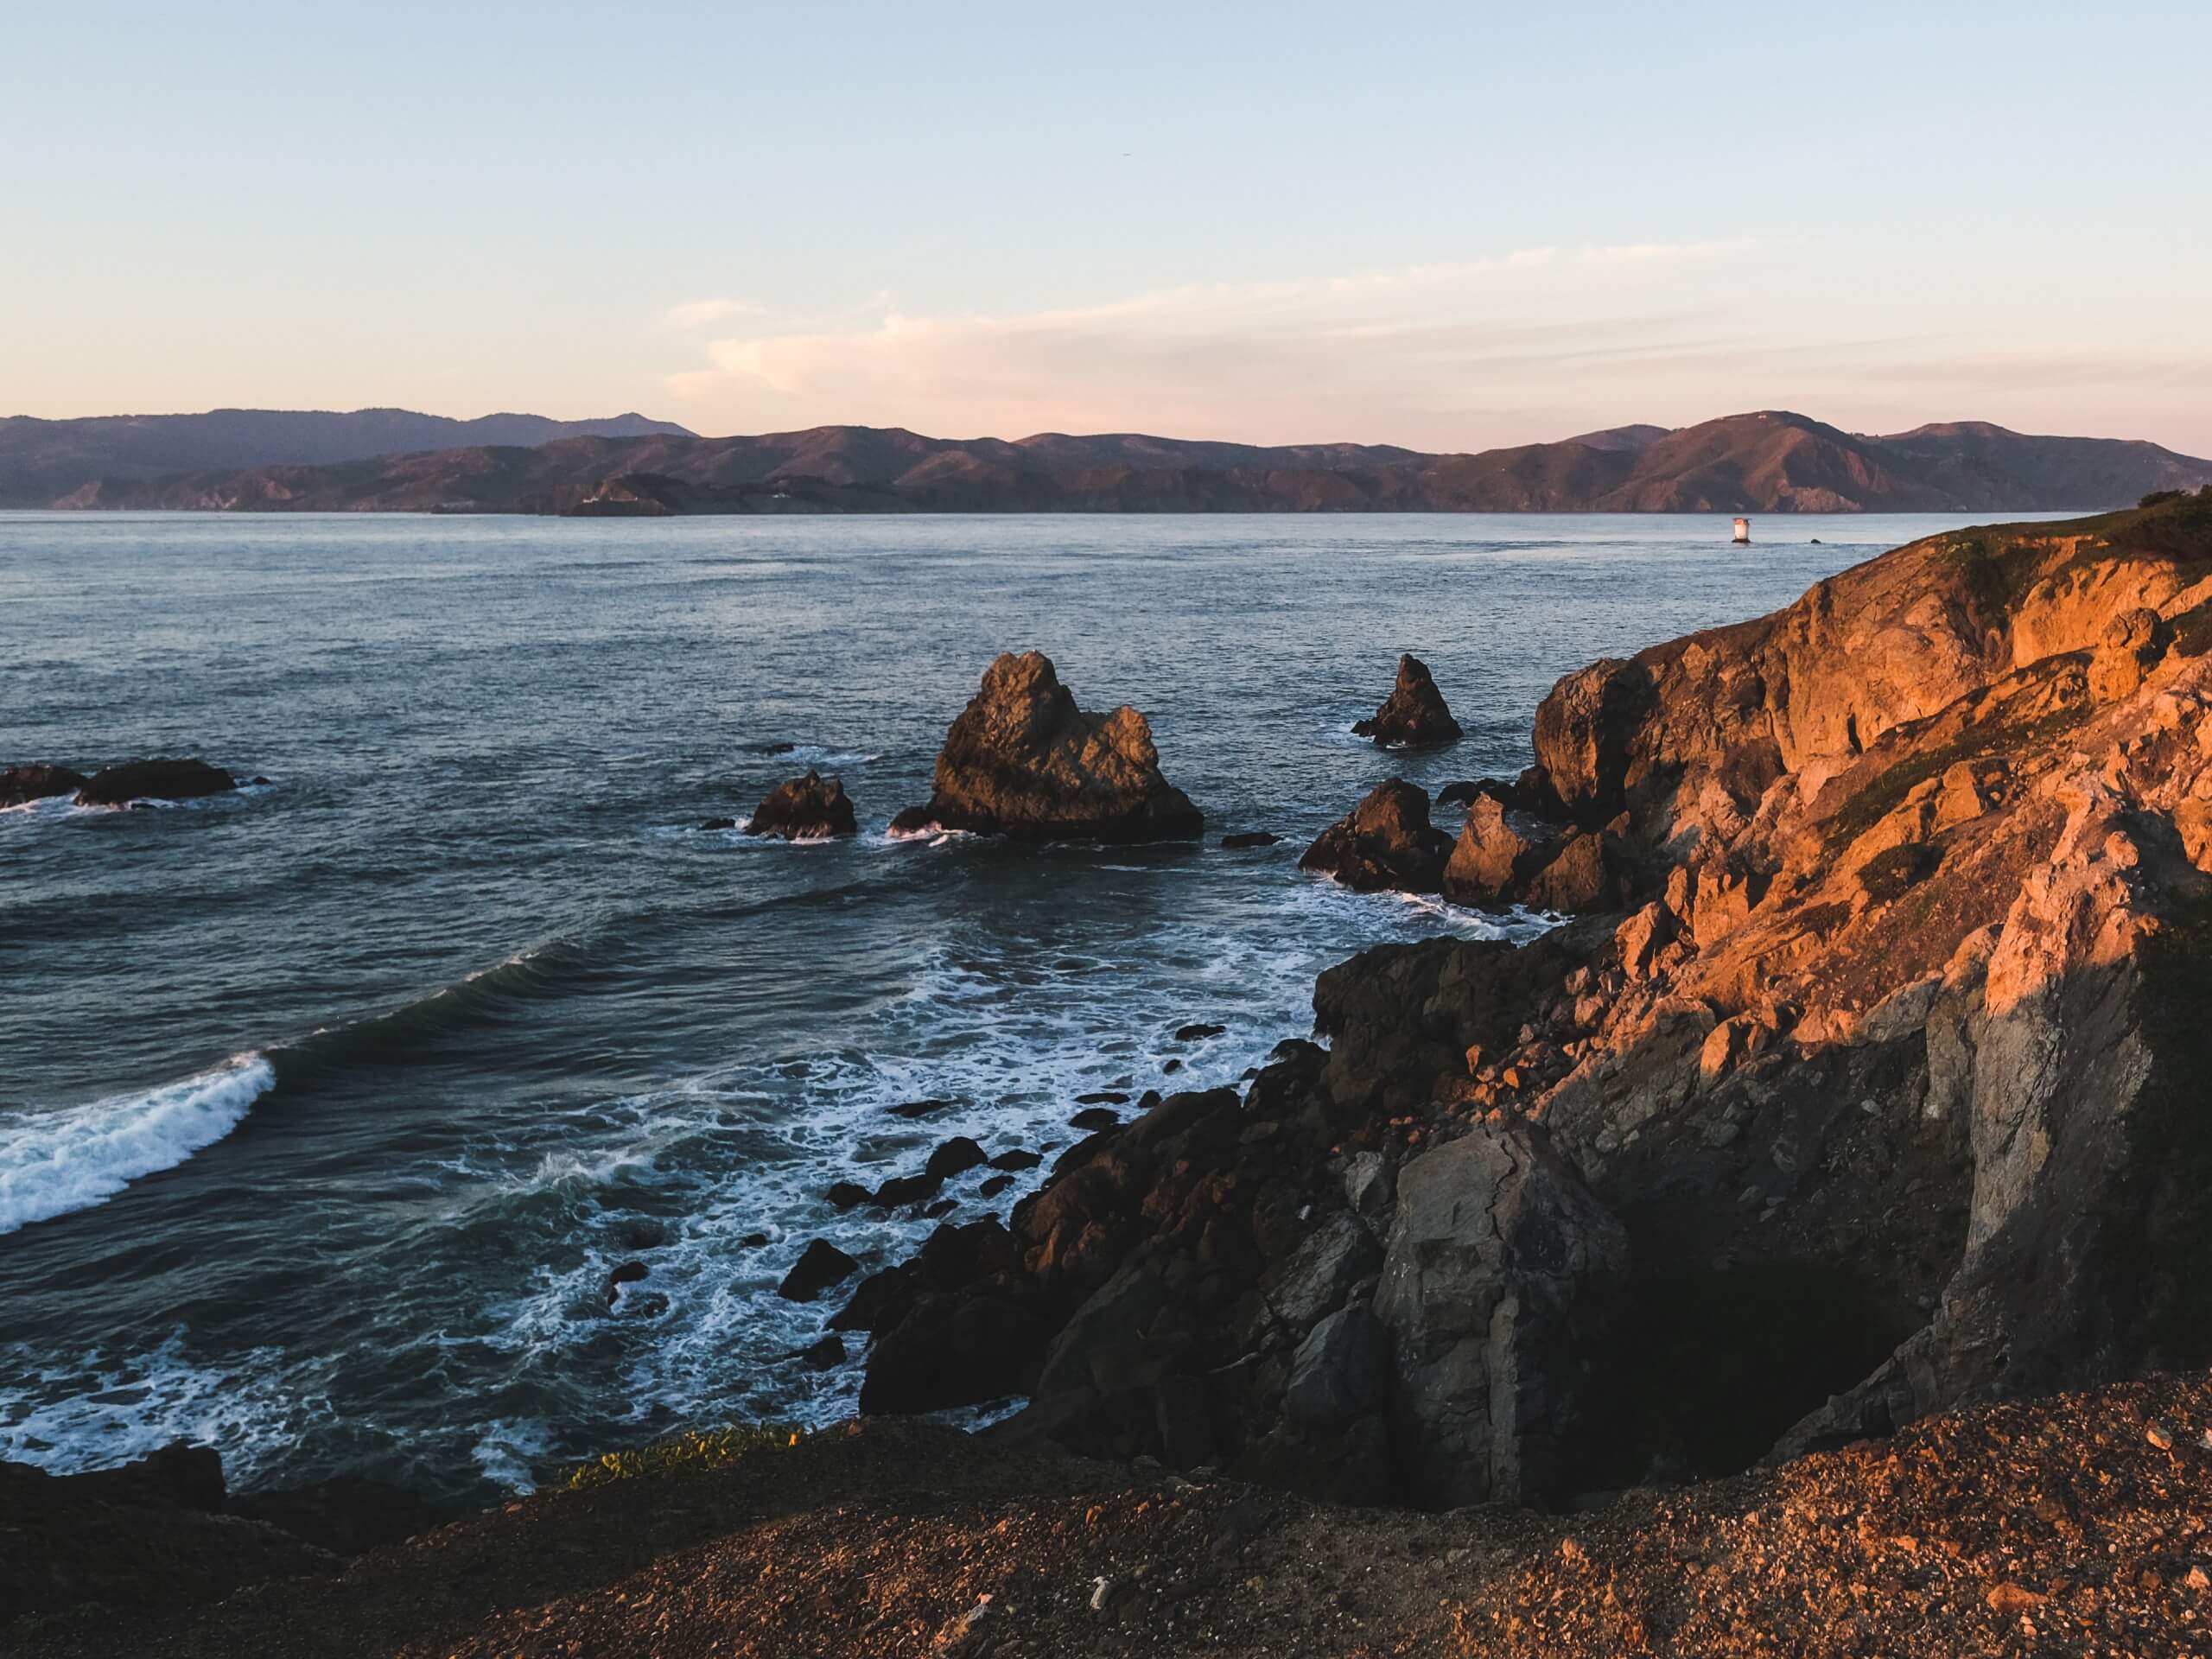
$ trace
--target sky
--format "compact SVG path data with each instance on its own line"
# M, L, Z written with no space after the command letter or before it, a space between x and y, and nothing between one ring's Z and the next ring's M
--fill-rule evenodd
M2209 19L2197 4L1694 5L995 4L423 4L83 3L12 15L0 72L0 412L56 416L244 406L532 411L574 419L634 409L715 435L856 421L956 436L1123 429L1258 442L1358 441L1457 450L1786 407L1862 432L1978 418L2035 431L2145 437L2212 455L2212 158L2198 89Z

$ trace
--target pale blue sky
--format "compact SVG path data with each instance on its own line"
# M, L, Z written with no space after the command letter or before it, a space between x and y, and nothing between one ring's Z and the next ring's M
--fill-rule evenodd
M2211 26L2202 6L1865 5L1823 13L1773 5L1399 6L416 5L207 3L19 8L0 51L0 412L64 415L242 404L594 414L634 407L715 433L861 420L956 435L1113 428L1261 440L1353 439L1469 448L1780 404L1866 430L1972 416L2037 429L2140 435L2212 454L2212 155L2198 84Z

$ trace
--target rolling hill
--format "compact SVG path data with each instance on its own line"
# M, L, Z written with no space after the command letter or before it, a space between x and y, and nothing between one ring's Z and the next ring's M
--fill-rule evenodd
M2212 483L2212 463L2143 442L2025 435L1983 423L1934 424L1891 436L1852 434L1795 413L1762 410L1677 429L1629 425L1564 441L1438 456L1393 447L1330 444L1268 447L1123 434L949 440L894 429L837 426L752 436L704 438L632 416L618 420L652 429L563 435L534 446L483 441L327 460L152 470L142 448L135 473L66 473L48 459L31 471L19 467L0 423L0 503L63 506L316 511L458 511L620 516L821 512L1785 512L2097 510L2133 503L2148 492Z

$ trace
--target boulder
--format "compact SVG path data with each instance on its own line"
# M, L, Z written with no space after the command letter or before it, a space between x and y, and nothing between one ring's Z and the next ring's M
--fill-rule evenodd
M82 785L74 798L79 806L119 806L138 800L180 801L230 791L238 786L231 773L195 759L154 759L132 761L102 769Z
M46 764L27 764L0 769L0 810L18 806L35 801L72 793L86 785L85 776L68 768Z
M988 1158L979 1144L969 1136L954 1136L935 1149L925 1162L925 1173L941 1180L950 1179L986 1163Z
M1575 1436L1585 1365L1599 1350L1610 1305L1626 1280L1628 1236L1533 1126L1512 1122L1475 1130L1409 1160L1399 1172L1396 1209L1374 1309L1393 1341L1397 1427L1413 1485L1427 1501L1454 1506L1483 1502L1534 1503L1553 1493L1561 1472L1561 1452Z
M899 1319L879 1336L871 1349L859 1402L861 1412L912 1413L950 1408L1021 1393L1030 1385L1048 1332L1043 1322L1015 1297L990 1282L968 1291L925 1294Z
M1274 833L1261 831L1231 833L1223 837L1220 844L1225 849L1241 849L1263 847L1276 844L1281 838Z
M1352 730L1382 747L1395 748L1438 747L1458 741L1463 734L1425 664L1411 654L1402 655L1394 689L1373 717L1355 722Z
M785 1300L811 1302L825 1289L846 1278L857 1268L858 1263L852 1256L819 1238L810 1243L779 1287L778 1294Z
M788 840L810 840L852 836L857 832L855 810L838 778L824 779L811 769L804 777L781 784L769 792L756 809L746 827L748 836L778 836Z
M1347 817L1324 830L1300 858L1300 868L1328 875L1354 890L1434 893L1440 889L1452 843L1450 836L1432 826L1427 792L1402 779L1391 779L1370 791Z
M1147 719L1126 704L1103 715L1083 712L1043 653L1001 654L986 671L978 694L953 723L936 763L932 796L927 804L901 811L892 828L900 835L951 829L1034 840L1093 840L1118 842L1195 838L1203 834L1204 817L1185 795L1163 778Z

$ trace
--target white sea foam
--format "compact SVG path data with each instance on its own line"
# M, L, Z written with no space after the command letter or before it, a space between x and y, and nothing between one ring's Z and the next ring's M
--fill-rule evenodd
M208 1072L143 1092L116 1096L72 1109L36 1111L0 1122L0 1235L105 1201L139 1178L176 1166L232 1132L275 1081L275 1069L263 1055L249 1052Z
M215 1446L223 1456L226 1477L235 1488L292 1451L302 1436L335 1415L320 1386L289 1372L283 1355L274 1349L256 1349L219 1363L196 1357L181 1331L147 1351L121 1358L92 1353L71 1363L33 1363L27 1349L0 1348L0 1373L10 1383L0 1389L0 1458L67 1472L127 1462L180 1440Z

